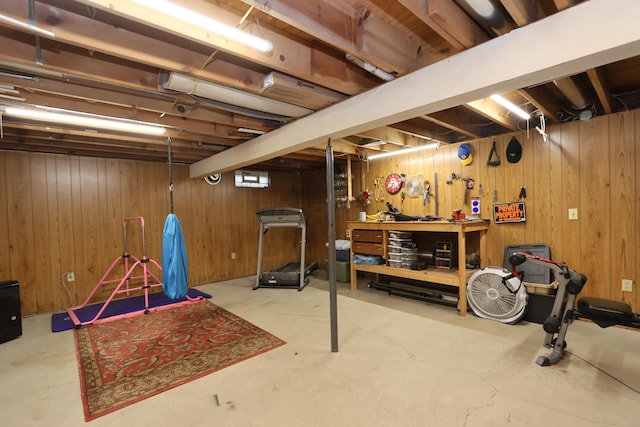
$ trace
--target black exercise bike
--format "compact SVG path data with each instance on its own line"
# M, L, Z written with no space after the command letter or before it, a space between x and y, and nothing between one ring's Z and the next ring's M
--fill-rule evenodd
M550 268L554 274L558 287L551 312L543 324L543 328L546 333L544 347L553 349L549 355L537 357L536 363L541 366L547 366L557 363L562 357L567 344L565 339L569 325L576 319L582 318L591 320L602 328L618 325L622 325L634 328L640 328L640 315L632 312L631 307L623 302L591 297L580 298L576 305L576 300L588 280L585 275L569 268L564 262L559 263L524 252L516 252L509 257L509 261L512 266L512 274L517 276L517 266L527 262Z

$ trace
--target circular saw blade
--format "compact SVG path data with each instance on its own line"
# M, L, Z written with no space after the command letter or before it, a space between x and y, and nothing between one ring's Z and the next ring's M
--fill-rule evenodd
M412 178L407 181L405 185L407 191L407 195L410 197L417 197L421 194L422 188L422 184L420 180L421 179L414 179Z

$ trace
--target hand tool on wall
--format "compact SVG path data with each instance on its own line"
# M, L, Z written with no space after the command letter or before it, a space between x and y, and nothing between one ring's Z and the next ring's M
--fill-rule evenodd
M470 189L471 191L474 187L475 182L473 178L467 177L463 178L464 182L465 180L464 200L464 202L465 206L468 202L468 194Z
M428 202L430 203L430 199L431 195L430 191L431 185L430 181L426 180L423 183L424 188L423 195L423 206L426 206L427 201Z
M405 185L404 185L406 192L406 196L411 198L420 196L423 185L422 180L422 175L407 175L405 179Z
M451 173L450 177L446 182L446 184L452 184L454 180L460 179L460 174L455 173Z
M522 186L520 190L519 196L519 200L520 199L526 198L526 187L524 186Z
M374 194L375 202L384 201L384 185L385 177L378 177L374 179L374 188L375 186Z
M439 215L439 209L438 190L438 176L437 171L434 175L435 195L434 193L435 199L435 216L438 217Z

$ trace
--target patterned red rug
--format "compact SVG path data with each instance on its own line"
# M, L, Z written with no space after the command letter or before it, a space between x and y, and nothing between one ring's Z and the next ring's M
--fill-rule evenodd
M167 390L283 345L285 342L224 309L206 300L199 302L105 323L91 325L74 330L85 419L89 421Z

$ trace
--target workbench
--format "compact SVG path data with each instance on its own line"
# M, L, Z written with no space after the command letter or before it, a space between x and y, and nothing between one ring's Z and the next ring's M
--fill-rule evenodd
M468 280L475 271L466 268L466 254L475 252L479 255L486 251L486 245L485 236L490 224L484 221L405 221L367 222L353 221L348 223L347 227L351 241L351 290L356 292L358 280L357 275L358 271L410 279L428 283L434 283L452 286L458 288L459 307L460 316L465 316L467 311L466 285ZM449 268L438 268L431 264L425 270L415 270L389 266L388 246L389 242L389 232L404 231L411 232L419 246L426 245L433 245L436 240L443 240L450 241L455 247L457 254L457 262ZM384 264L374 265L357 264L353 262L353 254L380 255L385 262Z

